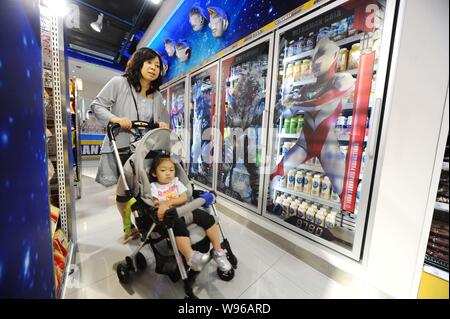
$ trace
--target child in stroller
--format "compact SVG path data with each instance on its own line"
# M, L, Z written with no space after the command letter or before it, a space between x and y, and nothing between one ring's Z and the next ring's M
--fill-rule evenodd
M151 195L156 208L158 208L157 216L159 221L163 221L164 215L171 208L183 205L188 201L187 189L179 180L175 175L176 169L175 164L171 159L169 153L163 151L154 158L150 169L151 191ZM212 256L219 268L224 272L230 271L232 267L226 256L226 252L222 249L218 232L218 227L213 216L201 209L197 209L192 212L193 218L193 223L198 225L204 229L213 247ZM176 243L178 248L187 261L187 263L194 271L200 271L209 260L210 253L203 254L192 249L188 230L183 217L174 219L173 227Z
M215 196L214 192L204 192L197 190L193 190L181 161L176 160L176 150L181 151L180 138L168 129L153 129L146 133L139 142L134 153L122 167L115 142L114 132L117 128L117 124L110 124L108 128L108 134L112 143L113 149L120 174L119 182L123 183L125 195L129 198L126 208L133 217L140 234L142 242L132 255L126 257L124 262L118 264L116 269L118 277L121 283L127 283L130 279L130 273L145 269L147 265L146 257L140 252L145 245L149 244L155 256L155 269L157 273L168 275L171 280L175 282L182 278L186 295L190 298L196 298L192 287L201 267L207 258L203 255L208 251L218 263L217 274L223 281L230 281L234 276L234 270L237 266L237 261L225 236L217 215L214 204ZM163 153L170 154L177 178L185 187L178 190L180 194L186 193L187 203L182 205L184 198L170 201L159 200L155 203L152 195L149 177L153 161ZM213 214L218 223L211 226L211 220L205 227L208 233L212 231L213 250L209 251L211 242L203 228L194 223L194 212L201 209ZM179 234L174 225L182 222L181 216L184 220L180 228L190 240L180 244L181 250L187 256L191 257L190 251L200 251L196 258L184 260L180 254L174 230ZM145 125L150 126L145 122L133 122L133 126ZM216 238L218 234L217 229L221 232L222 242ZM185 250L192 242L192 248ZM214 258L218 254L221 258ZM225 254L227 262L223 260ZM232 266L229 270L228 263ZM193 262L197 258L201 260Z

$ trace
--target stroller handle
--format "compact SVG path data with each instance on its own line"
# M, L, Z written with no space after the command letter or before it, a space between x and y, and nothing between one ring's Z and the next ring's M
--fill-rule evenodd
M130 128L146 128L150 130L157 128L159 128L159 124L154 122L138 121L132 121L132 127ZM120 124L116 123L109 122L107 126L107 134L110 140L114 140L118 133L120 128Z

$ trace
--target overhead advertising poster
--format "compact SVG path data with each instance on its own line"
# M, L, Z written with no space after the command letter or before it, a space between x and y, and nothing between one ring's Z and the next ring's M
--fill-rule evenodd
M167 82L186 72L211 57L257 30L306 3L306 0L296 1L285 1L257 0L246 1L234 0L187 0L181 2L172 15L166 22L159 32L147 45L159 52L167 63L168 69L163 82Z

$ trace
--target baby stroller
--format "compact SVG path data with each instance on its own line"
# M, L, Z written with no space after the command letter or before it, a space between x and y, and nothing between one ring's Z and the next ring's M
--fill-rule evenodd
M183 216L189 229L192 249L203 253L212 252L211 245L204 229L192 223L192 212L196 209L203 209L213 214L219 227L222 239L221 244L233 268L225 272L217 267L217 274L223 281L230 281L234 276L234 271L237 267L237 260L234 254L219 222L217 212L214 205L215 194L193 189L180 159L181 155L181 139L168 129L160 129L157 124L139 121L140 122L132 122L132 129L150 129L139 141L134 152L123 167L115 141L115 136L119 130L120 126L112 123L108 124L107 132L112 144L121 179L124 183L126 195L129 199L128 203L141 237L141 243L131 256L127 256L124 262L119 263L116 270L120 282L125 284L130 282L130 273L144 270L147 266L146 257L140 252L148 243L154 253L157 273L167 275L173 282L177 282L180 278L184 281L184 288L187 298L198 299L193 292L193 285L199 272L191 270L177 248L172 227L175 218ZM153 158L162 151L170 152L176 167L176 175L188 190L188 202L184 205L167 211L163 221L159 221L157 217L157 210L153 205L150 190L149 172Z

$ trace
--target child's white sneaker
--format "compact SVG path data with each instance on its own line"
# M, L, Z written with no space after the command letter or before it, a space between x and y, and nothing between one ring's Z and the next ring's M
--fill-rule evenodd
M201 271L205 265L209 262L210 258L210 254L208 253L204 254L198 251L193 251L193 253L187 262L191 269L195 271Z
M213 258L218 265L219 269L224 272L231 270L232 266L228 259L227 260L226 251L222 249L218 250L219 251L213 250L212 256L213 254Z

